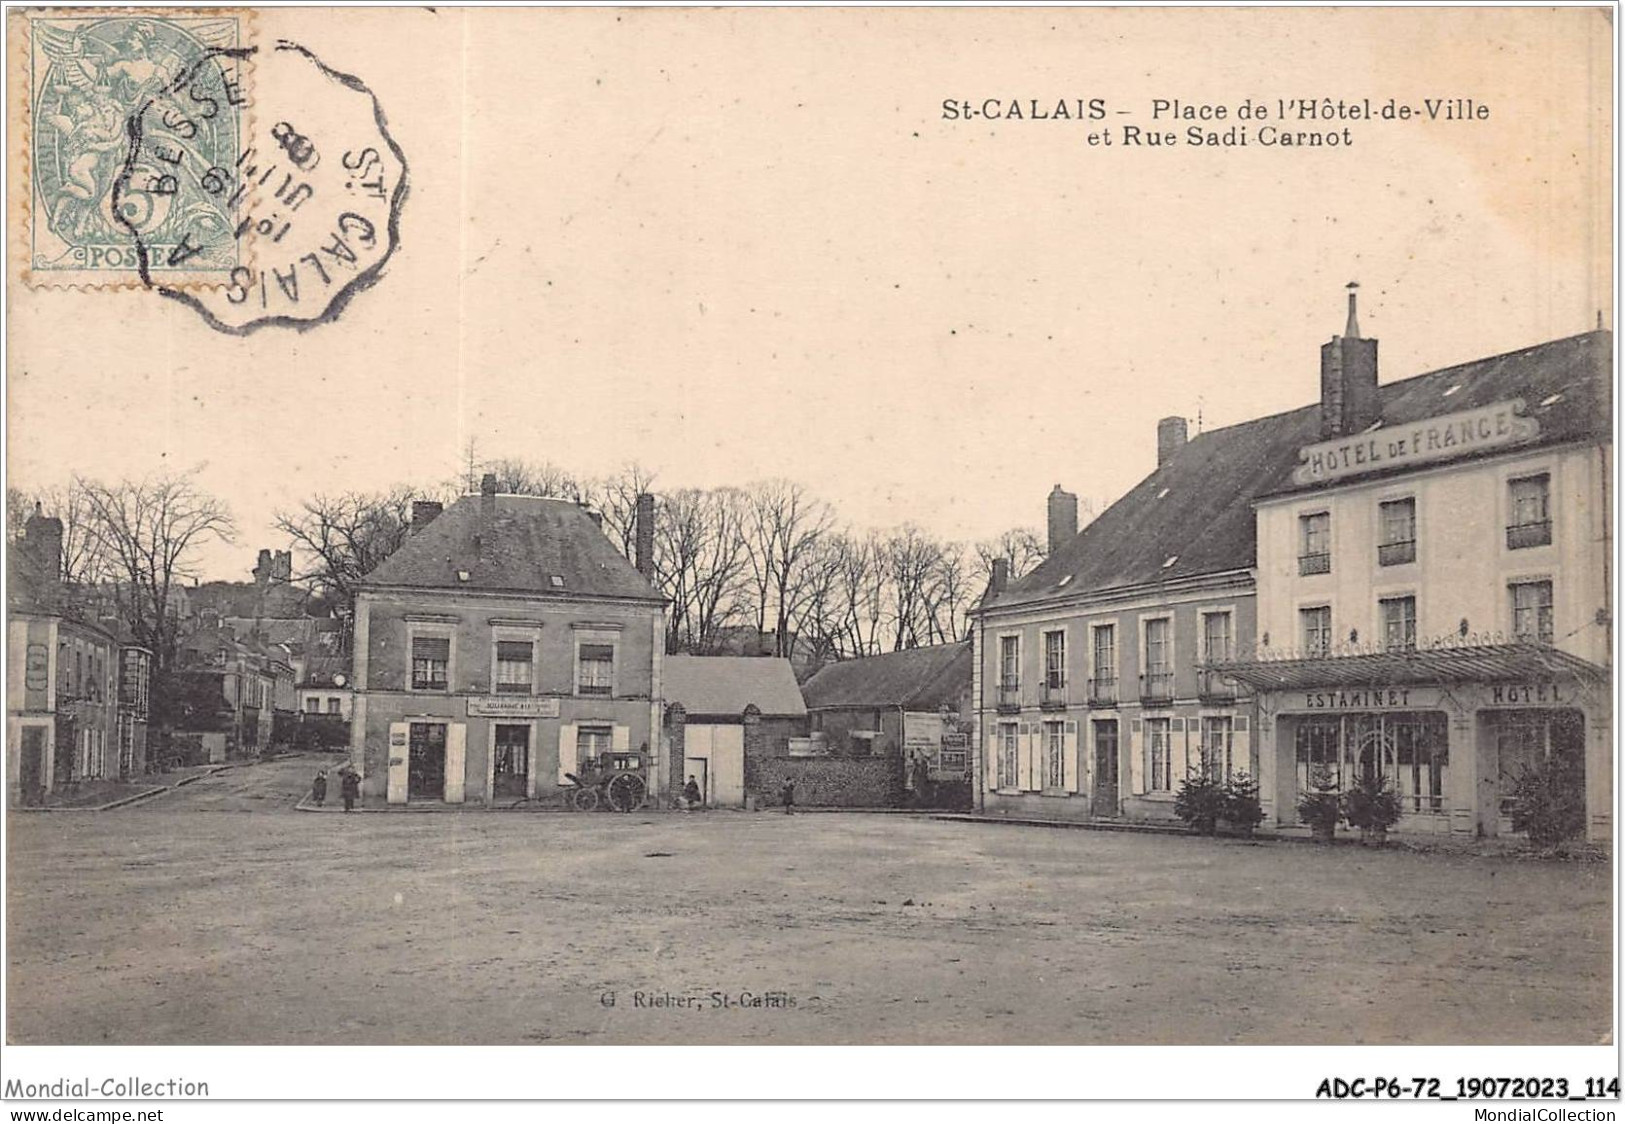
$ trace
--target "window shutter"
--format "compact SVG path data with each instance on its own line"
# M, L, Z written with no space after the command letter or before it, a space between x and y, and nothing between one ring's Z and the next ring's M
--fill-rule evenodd
M580 650L580 655L582 660L612 660L614 652L613 645L605 644L582 643Z
M1002 749L998 724L991 724L984 743L985 791L996 792L999 786L999 772Z
M1018 743L1018 788L1024 791L1030 791L1035 788L1034 765L1034 740L1033 727L1028 724L1022 724L1019 730Z
M412 653L414 659L430 659L444 661L449 660L450 644L450 638L417 636L413 638Z
M1133 722L1123 735L1130 767L1131 792L1135 795L1143 795L1146 790L1146 766L1144 755L1146 748L1146 739L1140 735L1140 722Z
M444 800L448 803L461 804L465 799L466 739L467 727L465 723L452 723L447 726L445 769Z
M577 772L577 727L572 724L562 724L559 729L558 773L557 782L561 786L570 784L567 774Z
M509 661L531 662L534 646L528 641L497 641L497 656L499 660Z
M615 753L626 753L629 749L629 738L630 730L628 726L622 725L617 725L612 728L612 735L611 750Z
M1078 763L1078 724L1075 720L1065 722L1063 750L1063 788L1071 794L1079 791L1078 779L1079 775Z
M410 723L396 722L389 725L387 789L386 799L389 804L401 804L407 801Z

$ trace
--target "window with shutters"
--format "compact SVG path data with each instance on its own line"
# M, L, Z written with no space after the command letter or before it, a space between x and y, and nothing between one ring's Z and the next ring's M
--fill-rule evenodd
M1147 786L1150 792L1172 792L1171 745L1171 721L1167 718L1147 718L1145 723L1147 778Z
M1057 721L1043 723L1043 775L1041 781L1041 788L1047 790L1057 790L1065 788L1065 746L1064 723Z
M1232 772L1233 718L1226 716L1201 717L1200 733L1202 769L1210 777L1221 780L1229 780Z
M577 757L578 767L585 771L594 768L596 763L606 761L612 749L612 727L605 725L582 725L577 728ZM590 758L595 764L589 764Z
M534 643L522 640L498 640L496 644L496 694L531 694L534 689Z
M577 694L608 697L613 694L615 648L613 643L582 641L578 646Z
M446 691L449 686L449 668L451 653L451 639L445 636L414 636L411 641L411 653L412 657L411 678L412 689L419 691Z
M1001 723L998 727L997 787L1000 791L1018 789L1020 785L1020 758L1019 727L1017 723Z

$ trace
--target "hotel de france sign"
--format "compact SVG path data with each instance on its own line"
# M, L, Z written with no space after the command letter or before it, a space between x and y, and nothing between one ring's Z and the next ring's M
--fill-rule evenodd
M1523 416L1524 399L1515 399L1407 425L1396 426L1304 446L1299 453L1301 464L1293 473L1293 482L1300 485L1320 484L1363 473L1420 465L1499 447L1525 443L1540 434L1538 420Z

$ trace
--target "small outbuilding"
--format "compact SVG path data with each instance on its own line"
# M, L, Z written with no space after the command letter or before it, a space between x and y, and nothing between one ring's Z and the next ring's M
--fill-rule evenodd
M664 742L678 790L693 776L708 807L743 807L748 789L748 777L761 770L751 768L750 760L789 756L793 742L806 742L808 714L790 662L780 658L675 656L666 658L663 691L667 704Z

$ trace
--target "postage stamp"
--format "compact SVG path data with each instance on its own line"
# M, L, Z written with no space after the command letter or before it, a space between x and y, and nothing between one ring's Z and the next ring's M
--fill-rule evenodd
M44 10L13 15L25 31L26 59L13 58L14 89L26 82L26 97L13 110L12 172L26 174L26 188L14 192L13 213L8 218L14 260L23 262L23 281L35 286L140 284L138 250L147 247L148 269L171 285L222 284L244 261L229 198L200 186L225 175L237 159L248 122L247 63L252 54L250 14L245 10L104 10ZM163 122L163 142L136 149L130 144L130 122L137 117Z

